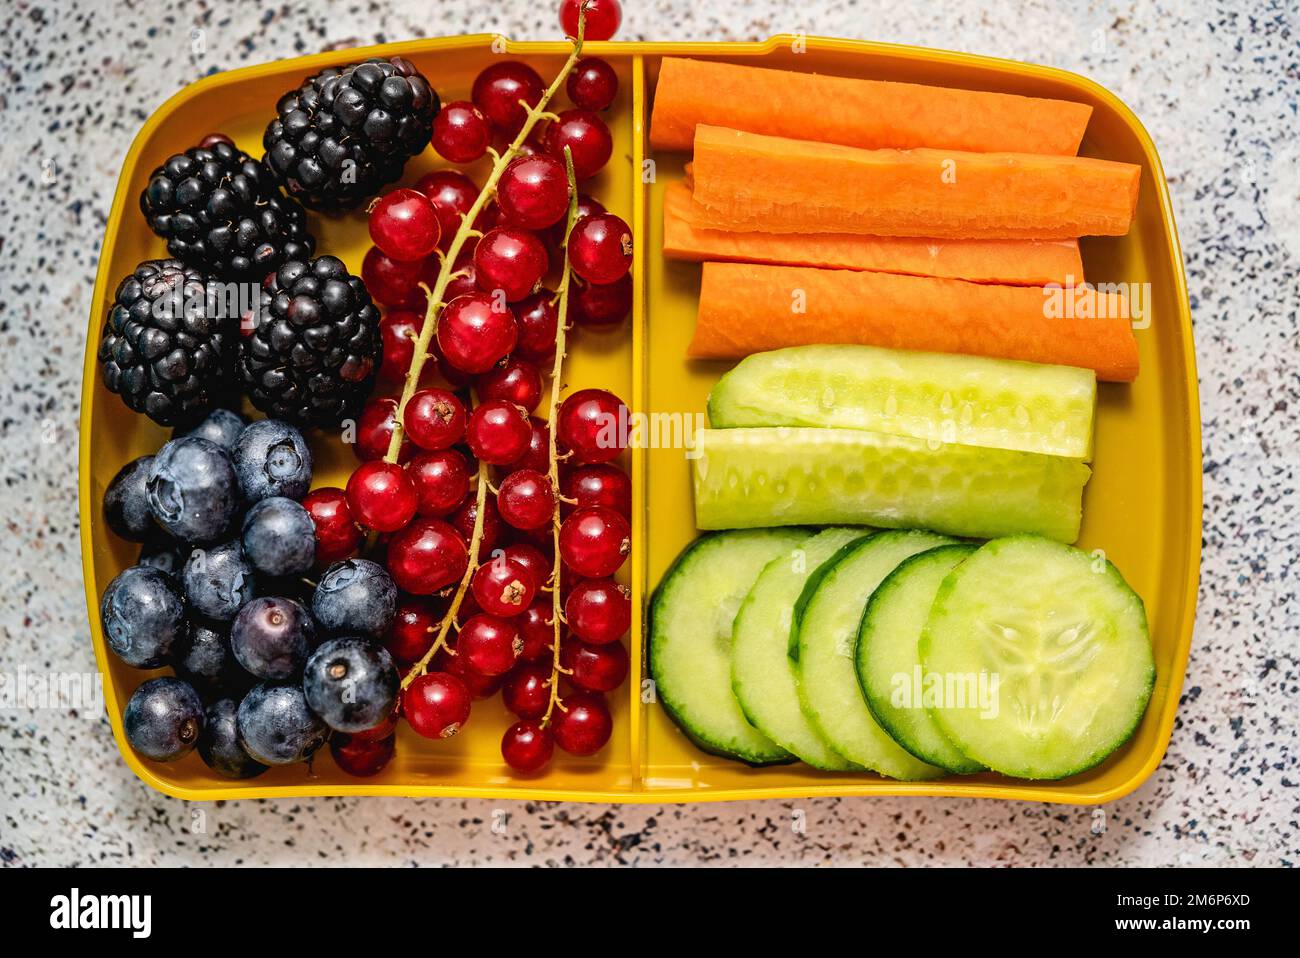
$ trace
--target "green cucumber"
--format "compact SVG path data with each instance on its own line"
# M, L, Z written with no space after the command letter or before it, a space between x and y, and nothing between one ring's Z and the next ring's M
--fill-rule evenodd
M907 558L889 574L872 595L863 614L856 647L855 664L859 684L872 714L895 741L923 761L961 775L983 770L984 766L963 755L946 737L924 707L923 676L917 647L936 593L948 573L978 548L974 544L963 543L936 547Z
M820 769L837 771L862 770L829 748L804 717L799 701L793 663L787 654L792 635L795 605L807 581L845 545L862 540L869 532L861 528L829 528L799 543L793 550L770 561L755 582L736 617L732 633L731 686L743 712L756 728L807 764Z
M1020 536L990 541L944 578L918 644L922 667L954 687L929 709L942 731L964 755L1004 774L1025 779L1060 779L1098 765L1131 737L1143 715L1154 684L1155 668L1144 605L1112 564L1103 558L1038 537ZM961 702L960 684L982 673L986 674L996 693L983 703Z
M806 529L788 528L717 533L699 538L687 547L664 575L650 602L648 660L658 699L683 731L705 750L756 765L792 760L791 754L750 725L731 691L731 634L736 613L763 568L775 558L786 555L810 534Z
M986 538L1032 532L1068 543L1078 537L1083 489L1091 470L1077 460L1031 453L938 443L857 430L778 428L700 430L693 472L696 525L701 529L820 524L870 525L891 528L928 528L953 535Z
M854 648L864 608L880 582L907 557L954 541L924 530L880 532L841 551L840 557L824 576L805 607L799 624L797 669L799 698L806 717L832 749L848 760L898 780L919 780L941 776L944 770L921 761L897 744L878 724L862 696L854 663Z
M708 399L709 422L715 428L782 426L851 428L922 439L1083 459L1090 457L1097 381L1092 369L954 354L917 352L858 345L808 345L752 354L719 379Z

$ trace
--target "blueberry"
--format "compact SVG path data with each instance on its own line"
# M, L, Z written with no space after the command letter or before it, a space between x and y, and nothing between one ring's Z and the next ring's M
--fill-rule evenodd
M251 758L265 765L289 765L306 759L326 741L329 728L310 710L300 685L267 682L254 687L242 700L237 711L237 729L239 741Z
M126 664L138 668L157 668L165 663L172 649L183 637L188 628L182 596L173 579L161 570L148 566L134 566L125 570L110 582L101 600L101 620L110 647Z
M136 459L122 467L107 487L103 499L103 512L109 528L121 538L135 542L145 542L157 528L148 502L146 482L154 456L144 456Z
M255 596L255 578L252 566L245 557L239 539L210 548L193 550L183 569L182 580L185 595L192 608L205 617L220 622L230 621L244 604Z
M260 597L252 600L242 607L231 626L231 647L236 660L252 675L265 680L284 680L296 675L302 668L316 637L315 624L305 608L294 600L281 597Z
M242 534L245 554L258 572L271 576L301 575L311 569L315 559L315 530L314 523L304 507L294 500L274 495L258 502L245 515Z
M373 561L362 559L349 559L332 564L320 579L313 597L312 611L317 623L329 633L360 635L378 638L387 631L394 617L397 589L386 569Z
M202 760L216 772L228 778L241 779L254 777L267 770L267 766L251 758L239 742L237 731L237 716L238 704L234 699L224 698L210 705L206 712L204 729L199 738L197 747Z
M305 668L303 686L308 704L330 727L341 732L355 733L372 729L393 712L401 680L390 655L384 648L368 640L355 637L341 637L324 642L309 659Z
M200 620L191 623L188 637L179 642L173 651L173 667L177 676L187 682L204 696L245 691L254 683L253 677L240 667L231 650L228 629L218 623Z
M204 726L204 711L200 698L191 686L176 678L165 677L147 680L138 687L128 701L124 715L125 734L133 749L144 757L157 761L173 761L189 753L196 745Z
M288 424L275 420L262 420L251 424L243 430L232 452L233 461L240 487L246 500L251 503L273 496L281 496L296 500L302 499L310 489L312 477L312 458L308 447L300 432Z
M189 543L204 544L219 540L228 531L240 508L239 489L230 457L224 449L207 439L187 436L169 441L159 450L151 466L147 480L148 502L155 518L175 538Z
M155 531L144 544L139 555L138 564L159 569L179 581L179 577L191 550L182 544L178 543L160 528L155 528Z
M216 408L200 423L183 435L196 436L210 440L228 451L232 450L247 424L243 417L230 409Z

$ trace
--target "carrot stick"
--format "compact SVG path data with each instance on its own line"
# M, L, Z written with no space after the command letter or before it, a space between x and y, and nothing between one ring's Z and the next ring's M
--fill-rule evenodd
M693 358L734 360L760 351L814 343L867 345L923 351L958 353L1091 368L1102 381L1132 381L1138 373L1138 352L1124 295L1082 287L1071 289L976 284L952 279L904 276L878 272L724 263L704 263L696 331L687 353Z
M963 279L975 282L1041 286L1050 283L1072 286L1083 281L1083 269L1077 240L1053 241L1001 240L940 240L905 237L881 237L846 234L781 234L700 229L692 225L694 209L689 189L682 183L670 183L664 191L663 252L668 258L694 261L713 260L852 269Z
M1003 153L968 153L934 150L872 150L767 136L702 125L697 128L693 166L694 198L699 208L698 226L716 229L786 233L842 233L949 238L1065 239L1088 235L1122 235L1128 231L1136 203L1141 169L1138 165L1087 158Z
M841 144L869 149L929 147L977 152L1015 152L1076 155L1093 108L1088 105L1066 101L884 81L840 77L680 58L662 59L651 120L650 143L655 149L690 151L699 124L726 126L751 132Z

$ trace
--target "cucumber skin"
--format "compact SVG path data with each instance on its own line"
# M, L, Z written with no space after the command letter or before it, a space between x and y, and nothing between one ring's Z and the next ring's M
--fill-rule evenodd
M662 691L662 685L655 671L654 621L659 613L659 607L664 595L665 589L688 558L705 543L724 535L726 531L708 532L698 537L680 553L664 573L650 600L646 626L646 633L649 639L646 644L647 668L656 686L656 697L665 712L674 723L695 746L706 753L738 762L754 768L792 764L798 760L793 756L756 760L708 742L700 737L692 730Z
M1058 781L1081 773L1100 765L1128 743L1145 715L1156 678L1154 655L1149 660L1146 680L1140 694L1141 704L1124 734L1117 737L1113 745L1099 750L1076 766L1055 775L1038 775L1027 769L992 769L1006 776L1031 781ZM1141 613L1143 629L1149 640L1149 625L1143 600L1127 582L1116 566L1108 559L1104 559L1107 574L1122 589L1132 595ZM1022 541L1034 543L1046 542L1061 548L1074 548L1044 537L1027 534L997 538L984 545ZM968 754L969 746L943 722L940 709L929 709L930 713L944 733L961 752ZM957 577L950 572L936 595L934 608L949 597L957 585ZM930 641L928 624L920 639L920 650L923 666Z
M787 654L791 661L797 663L799 659L799 630L806 607L826 576L842 559L862 545L864 541L879 533L867 532L862 537L844 545L817 568L804 585L793 609L791 631L787 650Z
M956 551L969 555L979 547L973 543L962 543L951 545L943 545L907 558L881 582L866 605L859 628L854 654L855 669L862 694L868 708L879 724L900 746L920 760L955 774L971 774L987 771L987 767L969 758L963 765L940 760L920 749L899 729L885 710L877 708L868 691L864 676L862 638L874 605L879 597L887 595L897 577L905 576L908 567L928 556L933 557L936 553Z

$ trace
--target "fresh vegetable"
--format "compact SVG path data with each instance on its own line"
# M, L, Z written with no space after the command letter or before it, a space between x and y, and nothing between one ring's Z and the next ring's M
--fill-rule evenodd
M941 353L923 353L851 345L845 346L803 346L753 354L722 376L708 397L708 416L712 427L797 426L855 428L921 439L1085 459L1090 455L1096 385L1092 370Z
M906 557L953 541L945 537L919 530L880 533L842 549L827 572L811 584L815 588L798 618L796 668L800 701L805 715L830 747L850 761L895 778L909 780L939 777L943 770L923 762L899 746L876 722L859 689L852 653L863 611L877 585Z
M1144 713L1154 683L1155 671L1144 605L1109 560L1036 537L1021 536L989 542L959 565L941 585L920 639L919 652L923 671L944 676L978 675L982 671L998 676L995 715L986 708L959 707L954 701L942 701L929 710L943 732L963 754L1003 774L1032 779L1058 779L1088 769L1104 760L1130 737Z
M1133 164L1089 158L1015 153L979 153L929 149L873 150L742 132L703 124L696 129L692 190L702 228L783 233L842 233L949 238L1064 239L1092 235L1123 235L1128 231L1136 205L1141 168Z
M900 745L923 762L957 773L973 773L984 768L959 751L939 728L922 703L910 694L921 669L918 644L935 596L946 576L978 547L963 543L939 546L911 556L900 563L874 591L863 614L856 641L855 664L860 689L876 721Z
M893 275L887 273L728 263L705 263L696 328L687 355L697 359L736 359L768 349L822 343L860 344L932 352L958 353L1091 368L1102 381L1132 381L1138 373L1138 349L1130 324L1126 299L1118 293L1081 289L1069 291L1076 308L1071 316L1053 316L1043 288L983 285L947 279Z
M720 533L699 538L681 554L663 578L652 599L649 620L648 661L658 697L675 722L704 749L754 765L788 761L791 754L750 725L731 691L731 645L733 624L737 611L766 564L796 548L809 534L803 529L765 529Z
M814 524L863 524L894 528L925 527L953 535L985 537L1031 532L1069 543L1078 537L1082 490L1091 472L1087 466L1076 460L1030 453L940 443L857 430L777 428L703 430L699 435L699 456L693 461L696 526L702 529Z
M663 254L670 259L732 261L865 270L1018 285L1073 284L1084 280L1078 240L1047 241L982 239L970 240L941 240L911 237L887 237L846 234L786 234L755 231L737 232L700 228L694 223L695 207L688 187L683 183L671 183L664 189Z
M794 549L771 560L757 578L737 613L732 632L731 667L731 689L747 719L759 730L812 767L834 771L861 770L829 747L804 716L800 705L793 663L788 654L792 633L795 604L807 581L845 545L862 540L870 531L860 527L837 527L824 530L798 544Z
M1075 155L1093 109L1089 105L1059 100L895 82L840 77L665 56L661 62L651 122L650 142L658 150L690 150L699 124L723 125L754 132L844 144L871 149L929 147L975 151L1010 151Z

